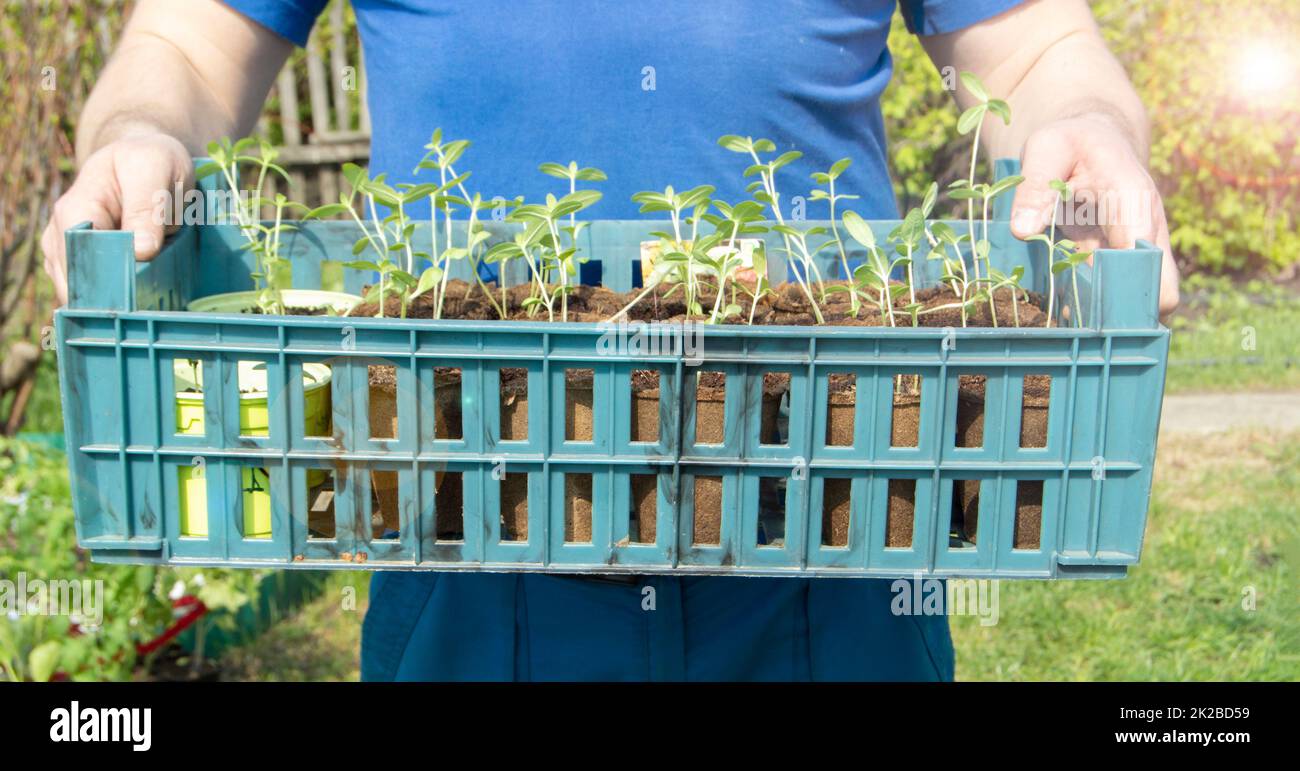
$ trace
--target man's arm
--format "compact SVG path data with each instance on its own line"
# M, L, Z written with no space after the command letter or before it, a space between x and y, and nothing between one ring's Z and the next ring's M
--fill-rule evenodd
M202 154L208 142L221 136L245 134L252 129L272 81L292 49L291 43L214 0L139 0L114 53L97 82L78 121L76 144L79 173L73 185L56 203L42 240L46 269L54 281L60 304L67 298L63 230L82 221L92 221L96 228L134 230L136 259L151 259L161 246L164 230L152 211L157 190L172 190L178 181L188 186L192 179L191 156Z
M1021 157L1025 182L1018 188L1013 205L1012 230L1020 238L1042 231L1058 198L1048 183L1055 178L1066 181L1072 189L1122 202L1119 211L1111 211L1097 229L1069 232L1082 245L1127 248L1140 238L1155 243L1163 250L1160 313L1169 313L1179 304L1178 271L1172 256L1167 225L1157 189L1146 169L1149 145L1149 125L1144 107L1119 63L1108 50L1085 0L1034 0L981 23L953 33L922 37L921 42L937 67L950 66L979 75L991 93L1010 102L1013 120L1009 127L990 115L982 132L987 150L996 157ZM961 88L956 97L963 108L971 105L973 97Z

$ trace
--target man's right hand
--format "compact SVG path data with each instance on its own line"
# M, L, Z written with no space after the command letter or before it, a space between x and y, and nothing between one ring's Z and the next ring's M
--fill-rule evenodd
M53 281L60 306L67 301L67 276L64 231L87 220L97 229L118 229L133 231L136 260L150 260L159 252L165 233L162 212L157 210L159 191L165 191L171 197L179 184L182 191L190 189L193 179L193 168L190 154L179 140L161 133L140 133L125 136L103 146L87 158L70 189L54 204L51 219L43 233L41 243L45 257L44 268Z

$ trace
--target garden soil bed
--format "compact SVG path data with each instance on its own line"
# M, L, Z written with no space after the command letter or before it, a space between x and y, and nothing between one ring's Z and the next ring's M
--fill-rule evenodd
M724 440L725 377L719 372L699 371L693 393L683 393L683 399L694 397L695 443L720 445ZM631 441L657 442L663 421L657 372L637 369L632 376ZM500 440L519 441L528 439L527 370L507 367L501 371ZM815 319L799 284L778 285L755 309L754 325L815 325ZM566 371L565 440L592 440L593 377L590 370ZM853 446L857 392L853 376L831 375L826 443L833 446ZM722 508L721 478L704 476L695 478L693 541L700 545L720 544ZM960 379L956 446L983 447L985 377L977 374ZM627 306L641 290L621 294L601 287L579 286L568 297L569 322L604 322ZM373 438L397 437L396 383L394 367L370 368L370 424ZM583 543L592 541L592 494L590 474L573 474L565 476L565 541ZM1050 379L1043 375L1025 378L1019 446L1045 447ZM915 480L890 479L886 546L903 549L912 545L915 508ZM435 368L435 428L438 439L461 438L460 370ZM903 376L895 383L890 434L893 446L917 446L921 397L913 379ZM528 540L527 474L507 473L501 484L501 540ZM847 547L850 527L849 480L831 480L824 485L822 545ZM790 374L768 372L762 385L760 443L786 444L780 414L790 390ZM1037 549L1041 524L1041 482L1017 485L1014 547ZM979 482L959 480L954 484L951 535L959 542L978 543ZM496 312L477 286L451 280L441 316L446 319L497 320ZM631 539L643 544L655 541L656 485L652 476L633 476ZM438 538L459 537L462 526L460 477L437 473ZM866 303L854 318L846 293L831 293L821 307L827 326L881 326L889 323L876 306ZM678 293L665 299L666 288L652 291L626 314L629 320L671 322L689 321ZM399 494L395 474L375 474L371 476L383 528L396 531ZM511 321L546 321L545 312L531 316L519 306L531 290L527 284L507 288ZM1041 296L1017 300L1020 327L1044 326ZM918 317L920 327L961 327L960 311L953 307ZM948 288L934 287L916 291L916 299L925 308L934 308L954 301ZM1004 328L1017 325L1009 289L997 294L997 323ZM432 298L424 294L407 307L407 318L433 318ZM990 327L993 321L987 304L978 304L968 313L967 326ZM901 297L894 308L896 326L912 324ZM401 317L400 300L391 296L385 307L385 317ZM351 316L376 316L376 304L357 305ZM740 294L746 312L727 323L745 323L749 305ZM700 302L709 307L713 299L705 295ZM501 292L489 284L498 303Z

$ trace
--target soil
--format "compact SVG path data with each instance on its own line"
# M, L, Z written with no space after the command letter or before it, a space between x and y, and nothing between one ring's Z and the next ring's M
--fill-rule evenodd
M724 443L725 374L699 370L694 388L695 444ZM659 372L639 369L632 376L631 442L658 442L661 425ZM528 385L526 368L503 368L500 372L500 441L528 440ZM593 441L593 372L588 369L569 369L565 379L565 441ZM854 444L857 385L853 374L830 375L826 444L847 447ZM816 323L801 285L782 284L760 302L753 315L755 325L812 325ZM698 476L694 479L695 507L693 542L700 545L720 544L722 493L721 477ZM619 293L600 287L579 286L568 298L568 321L603 322L626 307L642 290ZM983 443L985 377L963 377L959 385L956 447L980 447ZM895 383L890 445L915 448L919 438L920 382L904 376ZM591 541L592 510L590 474L566 475L564 541L584 544ZM915 510L915 480L890 479L886 546L905 549L912 545ZM823 546L847 547L850 528L850 479L827 479L823 495ZM1047 404L1051 378L1030 375L1025 381L1020 442L1023 447L1046 447ZM460 370L440 367L435 370L435 421L438 438L461 438ZM506 541L528 540L527 474L507 474L501 485L501 538ZM371 426L376 438L397 436L395 369L391 367L371 367ZM790 373L766 373L762 390L760 443L786 444L779 411L790 390ZM454 279L449 282L442 315L444 319L497 320L497 314L478 286ZM630 538L642 543L655 541L656 484L653 475L633 479ZM959 479L954 483L951 534L958 542L977 543L979 484ZM1015 548L1037 548L1041 522L1041 482L1018 485ZM854 318L847 293L830 293L821 307L826 325L881 326L889 323L876 306L865 304ZM653 290L626 314L630 320L674 322L689 320L679 296L664 298L666 287ZM1013 311L1010 289L997 292L997 325L1013 327L1018 309L1020 326L1042 326L1045 318L1039 295L1019 298ZM454 518L443 508L455 506L458 490L443 492L444 474L438 473L438 537L456 536L463 526L459 508ZM385 527L396 529L397 492L394 473L390 483L373 482ZM532 287L520 285L506 289L510 320L545 320L545 314L531 316L520 307ZM960 309L951 308L918 317L920 327L961 327ZM926 310L954 302L952 292L943 286L917 290L916 299ZM432 296L417 297L407 309L407 318L433 318ZM987 303L970 308L966 324L973 327L993 326ZM902 296L895 303L895 325L911 324ZM385 304L385 316L401 317L400 299L391 296ZM352 316L375 316L378 306L370 302L353 308ZM500 303L500 292L489 283L494 298ZM746 314L727 323L746 323ZM712 305L706 292L701 304Z
M720 532L722 504L722 478L717 476L694 476L694 511L692 544L702 546L720 546Z
M504 368L500 370L499 383L501 395L500 412L500 440L505 441L526 441L528 437L528 395L527 368Z
M780 284L759 302L754 314L754 325L814 325L816 321L805 293L798 283ZM603 287L576 286L568 297L568 320L572 322L598 322L610 319L643 291L639 288L621 294ZM476 284L450 280L442 312L442 319L498 320L496 310ZM704 317L688 317L678 290L669 298L663 297L672 287L660 286L650 292L626 314L629 321L673 321L700 320ZM848 293L832 292L820 304L826 326L888 326L889 321L874 304L864 303L857 317L852 314ZM520 306L531 290L531 284L522 284L507 288L508 320L547 321L545 310L531 315ZM1022 295L1016 304L1021 326L1043 326L1045 315L1041 308L1045 299L1034 292L1027 303ZM918 316L919 327L962 327L960 309L952 308ZM954 295L948 287L929 287L915 292L923 311L954 302ZM997 319L998 326L1014 327L1016 311L1011 306L1011 289L1003 288L996 293ZM431 292L415 298L407 308L406 318L432 319L435 308ZM970 307L966 325L974 327L993 326L989 306L985 303ZM894 323L898 326L911 326L911 318L903 308L911 299L903 295L894 302ZM744 313L726 320L728 324L747 324L750 304L742 291L735 300L744 307ZM355 306L349 315L371 317L377 315L378 304L371 302ZM399 297L386 297L385 317L402 317ZM711 307L716 296L705 290L700 297L701 306ZM501 303L501 292L490 282L488 287L497 303ZM561 319L561 307L558 301L554 305L555 321ZM825 287L847 284L843 281L827 281Z
M592 495L592 475L581 473L566 473L565 478L564 539L565 543L579 543L588 544L592 542L592 516L593 512Z
M500 506L501 540L508 542L526 542L528 538L528 512L527 489L528 475L524 473L506 473L500 483Z
M640 474L631 476L631 489L633 510L629 536L630 541L640 544L653 544L656 539L657 519L657 498L658 476L649 474Z
M276 315L299 316L321 316L328 315L332 312L332 308L328 306L317 306L313 307L299 306L286 306L283 313ZM258 307L252 307L241 312L260 315L264 312Z

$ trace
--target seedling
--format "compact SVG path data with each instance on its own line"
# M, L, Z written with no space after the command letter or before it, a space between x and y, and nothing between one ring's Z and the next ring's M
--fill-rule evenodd
M963 85L979 101L961 114L957 126L960 135L973 134L971 156L968 178L957 180L950 185L949 196L956 200L967 200L968 237L972 245L974 278L977 282L986 279L988 275L990 246L988 240L989 205L996 196L1015 187L1024 180L1018 175L1004 178L992 184L976 183L975 178L980 135L985 117L991 112L1002 119L1007 126L1011 121L1010 107L1004 100L991 98L984 85L974 73L964 72L959 75ZM975 223L975 202L978 198L981 202L982 220L981 238L977 238ZM994 292L989 292L988 297L993 326L997 326ZM985 262L985 271L981 276L980 259Z
M659 264L681 269L659 273L664 279L672 275L682 286L688 313L704 315L698 300L699 290L696 263L700 257L707 257L707 252L720 241L720 237L711 237L703 244L697 237L699 223L712 204L710 197L715 190L714 186L702 185L680 193L669 185L663 192L647 191L634 194L631 199L640 205L640 213L669 212L672 233L654 233L661 238ZM689 237L683 237L683 223L690 226ZM686 210L692 210L692 217L683 217Z
M867 296L874 292L882 318L888 317L890 326L896 326L893 310L895 291L891 286L890 277L896 264L889 263L878 246L873 232L865 220L855 212L848 210L843 213L842 222L850 237L869 251L867 261L854 272L854 288L847 290Z
M897 326L897 308L906 313L915 327L923 315L957 308L966 327L971 304L987 302L995 325L997 292L1007 286L1015 304L1023 294L1023 268L1005 272L991 267L989 231L990 204L1023 180L1018 175L989 183L977 182L978 144L984 120L990 112L1010 123L1010 109L1005 101L992 98L976 76L962 72L962 84L979 101L960 116L958 130L973 137L969 176L950 185L950 197L967 202L966 234L958 235L950 225L928 222L938 200L938 186L931 183L923 199L880 244L862 217L840 206L858 197L840 192L837 182L852 163L847 157L811 175L815 184L809 198L829 204L829 227L787 221L776 182L777 172L802 157L798 150L778 154L774 141L728 134L718 140L722 147L750 158L743 175L755 178L746 188L755 197L734 206L712 199L714 186L641 192L632 197L643 213L668 213L670 229L659 233L659 261L643 292L614 318L624 314L662 282L673 284L664 297L681 291L688 315L717 324L744 314L740 293L750 297L748 320L752 324L759 301L770 292L764 252L754 256L762 267L751 277L742 239L769 229L777 233L817 323L826 323L820 306L828 291L849 292L851 316L858 318L866 304L876 304L891 326ZM510 263L521 258L528 266L531 290L521 304L531 318L545 309L548 319L568 321L568 297L578 285L581 237L585 226L576 215L601 199L600 191L579 188L579 183L605 181L605 172L573 162L540 164L539 171L566 183L567 192L538 203L512 202L507 221L524 226L511 240L485 249L488 234L478 217L493 204L465 187L469 175L455 169L471 143L466 140L447 140L435 129L415 172L434 170L438 181L419 184L389 184L382 175L372 179L356 165L345 165L344 174L353 187L339 202L307 213L308 218L348 213L362 232L354 247L353 267L378 272L379 280L366 294L384 316L387 298L398 296L403 318L414 299L431 292L435 319L442 317L453 260L469 260L473 277L465 297L480 288L501 318L508 318L510 297L504 278ZM264 262L254 276L267 281L270 291L285 264L278 260L283 211L297 206L282 196L266 203L277 210L274 225L262 226L241 217L241 225ZM927 308L918 299L917 260L941 260L940 284L951 288L955 302ZM1054 274L1081 262L1068 241L1056 244L1054 224L1047 240ZM411 206L427 198L430 208L428 252L415 247L416 224L407 216ZM816 260L827 248L833 251L848 282L827 288ZM483 261L499 264L502 277L498 299L478 271ZM867 251L867 259L855 270L840 226ZM242 159L243 144L215 148L214 157ZM463 240L452 227L453 216L462 211L468 214ZM270 170L283 174L264 151L258 183ZM235 170L212 164L231 179ZM759 224L768 217L776 222L768 229ZM705 223L713 225L711 234L700 231ZM415 275L422 259L430 265ZM1012 309L1018 327L1018 305Z
M591 167L581 168L576 161L571 161L566 167L557 163L544 163L540 165L539 170L547 175L568 181L569 185L569 195L577 194L577 181L599 182L607 180L606 174L598 168ZM569 227L564 230L570 235L570 246L576 249L578 235L586 224L577 222L576 217L576 211L569 213Z
M528 261L529 273L533 281L533 293L523 302L532 314L545 306L548 319L555 320L554 299L560 297L560 320L568 322L568 296L576 285L578 265L587 261L578 255L577 246L565 246L560 234L559 222L563 217L572 216L602 199L598 190L576 190L560 198L547 194L545 204L520 204L505 218L509 222L520 222L525 225L523 233L517 234L512 244L501 244L488 251L492 261L506 261L520 257ZM550 290L546 283L551 276L558 277L558 283Z
M762 299L771 293L771 288L768 276L768 271L765 251L761 248L755 250L752 256L752 264L756 277L752 291L744 282L736 282L750 297L750 309L747 319L747 323L752 326L757 306Z
M436 279L434 267L418 279L413 274L417 260L429 258L426 253L416 251L411 244L416 225L406 215L406 206L428 193L432 186L400 185L396 188L388 185L384 174L371 179L364 170L354 164L345 164L342 173L351 186L350 192L341 195L339 203L322 206L308 212L304 219L322 218L348 213L360 227L363 235L353 245L353 256L358 257L369 248L376 252L373 260L358 259L345 263L345 267L378 272L380 281L368 290L364 299L377 305L379 318L384 316L387 297L395 295L400 298L401 315L404 319L411 300L431 288ZM359 195L366 201L369 217L369 225L357 214L354 203ZM379 205L387 207L391 213L381 218ZM395 253L404 261L400 266L391 259Z
M1024 272L1023 266L1018 266L1009 274L1005 274L995 268L989 267L989 294L995 294L997 290L1003 287L1009 287L1011 291L1014 325L1019 329L1020 321L1018 309L1017 293L1021 291L1020 283L1023 278ZM993 323L996 327L996 319Z
M643 205L642 211L668 211L674 224L673 233L655 233L660 238L658 258L642 292L609 320L616 319L624 315L660 284L667 283L672 287L662 296L667 299L681 289L689 315L705 316L706 323L716 324L743 313L738 292L744 291L751 299L748 323L752 324L758 301L770 291L767 275L766 257L761 247L752 251L750 266L746 265L741 238L767 232L758 224L763 218L764 207L756 201L744 201L734 207L722 201L699 200L713 191L711 187L699 188L678 195L670 187L663 193L641 193L633 198ZM681 216L686 206L697 201L693 215L684 219L690 226L690 238L682 239ZM701 301L703 291L711 280L714 292L713 302L706 308ZM699 237L699 222L711 223L715 229L713 233ZM751 266L755 274L752 290L743 277L743 272ZM707 210L711 206L717 208L721 215L710 214Z
M962 316L962 325L967 327L970 288L974 285L967 270L961 247L969 236L959 235L946 223L939 222L927 227L926 237L932 247L926 259L942 261L944 271L940 278L941 282L948 282L958 300Z
M835 190L835 182L839 177L851 164L851 158L842 158L834 163L827 172L815 172L811 175L814 181L827 186L826 191L819 188L812 190L810 196L810 200L826 200L829 206L832 235L840 257L845 278L852 281L853 275L849 266L847 252L838 228L836 213L837 202L844 200L854 200L860 197L855 195L837 194ZM851 313L856 319L860 309L859 293L850 291Z
M288 173L274 162L279 152L265 140L245 138L233 143L227 138L209 143L207 150L211 160L195 170L199 179L220 173L231 193L231 207L246 243L243 248L254 252L258 268L250 274L258 293L258 308L262 313L279 314L285 312L280 293L290 287L291 277L288 260L280 256L281 234L297 229L282 220L286 210L307 211L306 207L280 194L269 200L262 196L268 174L275 173L288 182ZM256 166L256 184L250 199L240 195L241 163ZM260 220L260 209L265 205L275 210L273 224L268 226ZM255 156L246 153L254 145L259 153Z
M1050 327L1052 323L1055 295L1055 274L1060 271L1055 269L1055 256L1061 246L1055 241L1055 234L1057 219L1057 211L1060 204L1068 202L1071 197L1071 192L1067 184L1061 180L1052 180L1049 184L1058 196L1058 202L1054 202L1050 219L1049 231L1046 235L1040 233L1029 237L1027 241L1038 241L1045 244L1047 252L1049 271L1048 306L1046 316L1045 326Z
M896 263L905 267L910 304L916 305L915 282L913 263L915 254L926 240L926 217L934 204L938 186L932 185L921 208L914 208L908 211L903 220L889 235L889 240L894 242L896 251L901 257Z
M478 212L493 205L477 193L471 195L464 185L470 173L457 174L454 166L471 144L468 139L444 141L440 127L432 133L430 142L425 145L426 153L414 171L433 170L439 173L439 185L420 188L423 194L429 197L431 212L431 252L434 264L425 272L436 285L434 318L440 318L445 298L451 260L467 258L474 281L470 288L479 287L500 318L506 318L506 307L498 305L479 274L480 247L489 236L478 220ZM469 221L466 229L464 245L458 247L453 244L452 215L453 207L463 207L469 211ZM438 249L438 209L442 209L445 246L441 254ZM426 280L422 274L421 283Z
M1076 328L1082 327L1082 315L1077 276L1077 267L1092 257L1092 252L1076 251L1074 243L1068 240L1064 240L1057 245L1062 255L1062 259L1052 264L1051 271L1056 274L1067 269L1071 270L1071 279L1074 304L1072 311Z
M549 290L543 273L545 269L541 256L543 240L550 238L545 222L539 219L534 219L527 223L523 231L515 234L511 241L500 243L490 248L484 257L484 261L500 263L500 274L504 276L506 266L510 260L518 258L524 259L529 268L531 287L530 296L523 301L522 306L532 317L543 308L547 310L548 320L554 321L554 296ZM506 297L503 287L503 302Z
M722 201L714 201L713 205L720 212L721 216L704 213L703 218L715 226L715 234L723 243L710 249L700 260L707 272L717 279L715 302L709 316L709 323L718 323L742 311L736 300L736 286L748 291L740 277L741 271L746 268L737 239L760 234L768 230L758 224L763 218L763 206L755 201L744 201L734 207ZM766 259L760 247L752 256L751 267L756 271L755 286L749 319L751 325L758 299L766 286ZM724 306L723 301L729 285L731 289L731 302Z
M718 140L721 146L731 151L748 155L754 162L744 172L744 177L759 176L757 180L748 187L756 199L770 208L777 223L772 229L782 234L787 256L800 262L804 270L796 272L796 278L806 294L818 324L824 323L824 319L811 287L811 277L815 276L821 295L825 294L822 279L807 244L807 237L826 232L818 227L803 232L788 224L781 209L780 196L775 184L775 175L778 170L802 157L802 153L798 151L788 151L765 163L758 154L775 152L776 146L771 140L733 135L725 135Z

